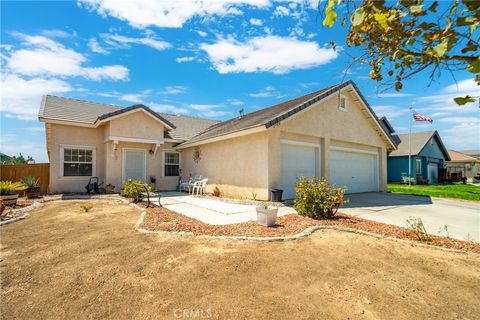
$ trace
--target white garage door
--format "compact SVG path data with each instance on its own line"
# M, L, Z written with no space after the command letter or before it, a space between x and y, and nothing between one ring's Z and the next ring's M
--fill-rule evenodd
M283 199L293 199L295 195L295 185L299 177L304 176L310 178L317 175L318 152L318 147L303 145L281 143L281 189L283 189Z
M330 150L330 183L339 186L346 186L347 190L346 193L354 193L378 191L378 169L376 155L367 153L356 152L340 150Z

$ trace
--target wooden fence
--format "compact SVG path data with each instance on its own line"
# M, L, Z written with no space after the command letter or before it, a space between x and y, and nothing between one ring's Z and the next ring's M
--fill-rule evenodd
M49 180L49 163L40 163L38 164L22 164L8 165L4 164L0 165L0 180L5 181L5 180L14 181L20 181L23 177L28 176L33 176L39 179L42 194L46 194L48 192Z

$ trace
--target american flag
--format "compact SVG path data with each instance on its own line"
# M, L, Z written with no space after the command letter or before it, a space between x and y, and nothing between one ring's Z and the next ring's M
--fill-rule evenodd
M429 117L420 114L415 111L413 111L413 117L415 121L427 121L431 123L434 121Z

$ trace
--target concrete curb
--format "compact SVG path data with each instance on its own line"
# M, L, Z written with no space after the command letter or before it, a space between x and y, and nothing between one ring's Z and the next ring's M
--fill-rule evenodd
M291 236L277 237L259 237L237 236L222 236L200 235L195 235L191 232L151 231L140 227L144 220L147 212L143 210L135 225L135 229L140 233L145 234L170 235L171 236L190 236L202 239L220 239L224 240L255 241L271 242L292 241L311 235L317 231L322 230L334 230L370 236L379 239L383 239L393 241L395 241L414 246L422 247L455 253L476 255L480 257L480 253L451 248L447 248L421 243L417 241L402 239L362 230L355 229L347 227L335 226L315 226L307 228L301 232ZM140 208L136 204L135 207Z
M27 207L14 210L11 210L16 213L18 212L23 213L21 216L18 216L14 218L0 222L0 226L6 225L17 221L22 220L28 217L30 215L26 212L28 212L35 209L40 208L44 206L43 203L36 201L34 201L33 204Z

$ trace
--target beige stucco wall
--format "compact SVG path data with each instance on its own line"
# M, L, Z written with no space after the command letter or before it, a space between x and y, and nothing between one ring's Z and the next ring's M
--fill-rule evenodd
M253 198L252 193L256 193L258 199L268 199L268 139L267 132L261 132L226 140L204 144L200 146L201 159L197 164L193 158L195 147L192 147L181 150L182 176L187 179L190 176L201 175L205 178L209 178L207 192L211 192L213 187L218 186L226 196Z
M108 140L109 137L141 138L163 142L164 125L142 112L136 112L113 120L97 128L53 124L49 124L48 146L50 161L50 192L54 193L67 192L85 192L84 188L90 177L60 177L61 169L60 148L62 144L68 145L89 146L95 147L95 175L99 177L101 182L114 184L118 193L122 185L122 165L124 148L135 148L144 149L146 153L146 182L150 182L150 176L156 176L156 184L151 186L158 190L174 190L178 182L178 177L163 177L163 150L174 150L172 143L161 144L157 151L155 157L149 153L149 149L155 149L155 144L119 141L115 155L113 155L113 141Z
M139 138L163 141L165 128L160 122L148 115L142 111L138 111L112 120L107 123L105 133L106 137L111 136L135 138Z
M89 177L64 177L60 176L61 168L60 149L62 145L93 146L95 149L96 159L95 168L96 174L103 182L105 175L105 164L103 136L104 136L103 127L99 128L90 128L75 126L71 126L55 124L50 124L49 145L50 155L50 183L49 190L51 193L70 192L85 192L84 186L88 183Z
M270 128L264 132L206 144L200 146L202 157L200 163L196 164L193 160L194 147L187 148L182 150L182 168L184 177L201 174L210 179L208 192L217 184L226 195L251 198L252 192L256 192L258 199L266 200L269 196L269 188L280 188L280 157L281 139L312 143L320 146L319 168L320 176L328 178L329 170L330 147L334 146L358 149L377 153L379 168L379 189L385 192L387 180L387 169L386 164L388 144L374 128L373 120L367 118L367 113L363 111L358 98L347 92L342 92L347 99L348 111L338 110L338 96L332 97L284 121L278 126Z
M106 151L105 158L106 164L105 181L115 186L115 190L119 192L123 183L122 179L123 171L123 167L122 165L124 149L130 148L144 150L146 155L146 182L150 184L155 190L175 190L178 183L178 177L163 177L163 151L168 150L175 151L171 143L167 143L159 148L154 156L148 151L154 147L154 145L141 143L121 142L117 143L117 150L113 152L113 142L110 141L106 143ZM156 177L156 184L151 184L150 180L151 175Z
M280 139L320 144L320 176L329 178L329 169L330 147L334 146L378 152L379 161L379 185L381 192L386 190L387 182L386 151L388 147L386 142L374 128L372 120L367 118L367 113L363 111L359 101L354 101L358 98L347 92L341 92L347 98L347 111L343 111L338 108L338 96L335 95L323 101L283 122L275 128L269 130L269 185L274 188L280 185Z

